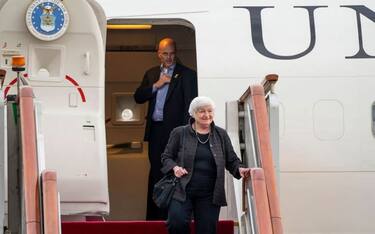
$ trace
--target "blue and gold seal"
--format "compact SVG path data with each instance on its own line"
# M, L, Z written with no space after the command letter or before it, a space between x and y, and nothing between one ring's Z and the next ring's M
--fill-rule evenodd
M47 41L51 41L57 39L63 35L67 29L69 24L69 15L67 10L60 0L36 0L28 7L26 15L26 23L29 30L33 35L39 39Z

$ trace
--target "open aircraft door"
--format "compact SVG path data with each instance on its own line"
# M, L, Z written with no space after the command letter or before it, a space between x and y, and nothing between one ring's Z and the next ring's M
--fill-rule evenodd
M34 89L35 96L41 102L41 113L40 130L43 136L40 140L44 142L45 166L57 171L58 185L61 202L61 211L63 215L74 214L101 214L109 212L109 208L104 111L104 96L105 24L106 20L104 12L94 0L70 0L66 1L54 0L20 0L14 1L0 0L0 67L7 71L4 86L4 96L15 93L16 89L14 79L17 75L10 69L10 58L14 55L24 55L26 59L26 71L23 75Z

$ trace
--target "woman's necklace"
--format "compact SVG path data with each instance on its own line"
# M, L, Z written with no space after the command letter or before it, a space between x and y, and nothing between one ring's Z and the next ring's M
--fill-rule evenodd
M210 133L208 133L208 136L206 140L202 141L199 137L198 133L196 132L195 131L197 139L199 143L204 144L205 144L209 141L210 135Z
M206 144L209 140L210 136L210 132L209 131L207 139L203 141L200 139L196 129L196 125L195 128L195 132L198 142L202 144Z

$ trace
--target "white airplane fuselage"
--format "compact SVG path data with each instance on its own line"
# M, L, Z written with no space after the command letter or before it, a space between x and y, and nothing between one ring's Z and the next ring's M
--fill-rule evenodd
M166 1L149 2L141 1L117 4L116 1L100 1L109 19L140 19L153 19L158 20L179 19L187 21L194 27L196 44L199 95L211 96L217 104L215 122L220 125L225 126L225 101L238 99L249 84L259 82L266 74L275 73L279 75L276 91L280 100L280 192L282 216L286 233L371 233L375 231L375 226L370 219L374 202L375 189L371 185L375 177L374 116L372 109L375 101L374 81L375 49L375 3L368 1L243 1L193 1L174 3Z
M375 189L372 185L375 178L375 94L373 90L375 86L375 2L367 0L296 1L252 0L228 1L202 1L194 0L181 2L161 0L156 1L98 0L98 5L90 0L91 9L85 0L80 0L76 3L84 9L82 14L90 15L90 20L78 17L80 10L67 0L62 3L83 22L72 22L66 34L56 41L43 42L30 36L23 22L8 21L7 25L0 23L0 47L11 38L22 38L22 53L33 56L43 52L43 46L55 46L57 53L62 53L62 59L73 58L56 77L57 84L47 83L37 79L31 83L44 101L46 113L45 126L54 126L54 120L59 118L56 133L60 138L66 135L73 136L76 128L82 131L86 146L91 148L90 155L81 147L79 154L87 155L74 163L70 170L71 177L61 184L66 193L67 203L74 200L79 184L69 191L68 181L87 180L88 188L97 181L96 176L106 178L106 163L86 171L79 169L81 165L89 162L99 149L98 158L105 152L105 147L104 108L109 108L104 100L104 89L108 78L103 74L122 67L107 66L104 71L104 46L121 46L112 36L106 43L102 24L106 20L115 24L150 24L168 26L181 25L194 32L194 44L196 60L192 59L198 74L198 94L211 97L216 102L215 123L225 128L225 102L238 99L250 84L259 83L265 75L272 73L280 75L275 89L280 101L280 190L281 210L285 233L295 234L308 233L375 233L375 224L371 221L375 200ZM65 149L72 155L75 150L76 138L68 138L68 146L55 147L62 142L57 138L50 140L46 137L46 166L48 167L48 152L56 154ZM68 83L64 83L67 73L77 80L86 95L86 105L81 104L81 98ZM25 11L10 6L10 1L2 0L0 4L0 22L5 16L23 20L24 15L16 17L1 10L5 8L18 13ZM99 195L90 197L91 201L107 205L108 193L103 191ZM84 54L92 49L97 52L89 53L94 62L87 76ZM66 159L50 160L53 167L66 163ZM73 124L82 121L73 129L67 129L64 123L68 121ZM90 28L84 34L87 38L79 37L88 20ZM115 52L107 51L107 59L119 55ZM106 182L99 178L100 184L96 189L107 186ZM65 101L69 100L78 97L78 105L75 100L63 107ZM46 127L42 131L52 134L53 130ZM26 1L18 7L25 8L30 3ZM91 176L96 170L101 171L100 175ZM66 209L72 211L74 201ZM17 28L17 33L12 32L12 27ZM146 39L138 43L148 44ZM64 117L58 117L64 109ZM12 49L18 48L15 42ZM183 44L182 48L192 46ZM88 212L89 207L81 212ZM107 208L100 208L104 213ZM7 77L6 84L11 80Z

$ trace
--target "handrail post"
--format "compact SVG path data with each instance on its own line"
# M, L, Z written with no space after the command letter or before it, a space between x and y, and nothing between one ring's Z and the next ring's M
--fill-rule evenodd
M255 209L256 219L255 218L257 228L259 234L273 234L272 227L272 223L269 207L269 202L267 194L267 189L266 185L264 172L262 168L251 168L251 180L249 184L249 188L251 186L253 190L253 201L255 205Z
M275 92L275 86L278 79L278 75L274 74L269 74L271 75L267 75L261 83L263 85L265 93L266 102L268 113L269 125L271 141L272 154L274 162L274 167L276 174L277 188L280 193L280 171L279 148L279 139L280 135L279 130L280 130L279 123L279 102L277 94Z
M22 221L21 208L21 192L20 188L21 168L21 159L19 147L19 107L15 95L8 95L7 100L7 163L8 195L8 230L12 233L21 233L21 226Z
M44 170L41 175L42 179L42 184L43 218L43 227L44 233L53 234L58 234L60 228L59 209L59 205L57 187L57 176L55 171L48 170Z
M20 125L21 133L22 157L22 184L23 188L22 191L25 210L25 227L26 233L33 233L37 234L41 233L40 205L38 164L37 157L36 132L33 96L33 92L31 87L22 87L19 94L20 98Z
M2 90L2 85L3 79L1 79L2 75L1 68L0 70L0 175L5 175L5 165L7 154L7 146L6 144L7 140L6 121L7 121L6 114L7 112ZM6 185L4 176L0 176L0 234L3 234L4 221L5 213L5 187Z
M276 74L268 74L270 75L266 75L264 79L261 83L261 84L264 88L264 91L266 95L267 96L269 92L274 93L274 87L276 83L278 80L278 75Z

